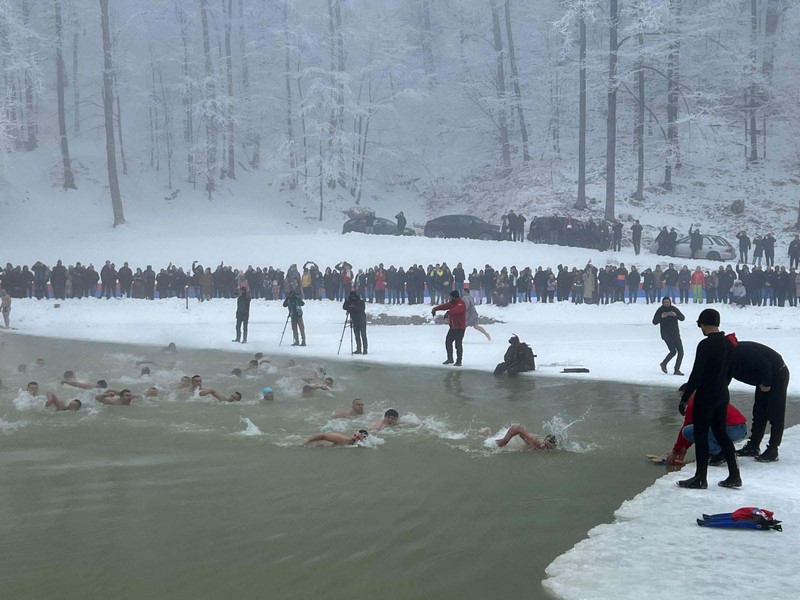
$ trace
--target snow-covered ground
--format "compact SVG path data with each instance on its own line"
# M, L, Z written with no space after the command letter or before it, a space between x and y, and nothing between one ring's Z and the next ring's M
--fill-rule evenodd
M620 507L615 514L615 523L599 525L590 531L588 537L553 562L546 570L545 588L562 598L584 600L622 598L674 599L695 596L712 596L722 598L766 598L786 600L797 597L800 581L796 561L800 546L800 537L794 533L795 524L800 520L800 490L796 484L800 475L800 427L794 427L786 432L781 448L781 462L761 465L752 459L740 459L743 485L740 491L721 488L714 483L727 475L726 468L710 469L709 490L682 490L675 485L677 480L691 476L692 468L664 476L649 488ZM784 521L785 532L701 528L694 521L704 514L728 513L745 506L755 506L773 511L776 519Z

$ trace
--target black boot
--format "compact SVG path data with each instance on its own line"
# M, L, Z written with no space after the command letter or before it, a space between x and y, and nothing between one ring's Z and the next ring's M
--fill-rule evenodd
M446 365L453 364L453 362L454 362L452 358L448 358L447 360L442 363L442 364Z
M775 462L779 460L778 452L778 448L768 445L764 452L755 457L755 460L759 462Z
M719 482L718 485L722 487L729 488L740 488L742 485L742 481L738 470L732 474L728 476L725 480Z
M736 455L742 457L754 457L759 455L760 453L759 445L752 442L752 440L748 440L748 442L740 449L736 451Z
M696 476L689 479L678 481L677 484L680 487L690 489L707 489L707 481Z

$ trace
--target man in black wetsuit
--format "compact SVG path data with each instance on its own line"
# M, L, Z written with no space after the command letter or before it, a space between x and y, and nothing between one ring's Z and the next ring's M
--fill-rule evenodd
M670 296L665 296L662 300L662 304L657 310L651 323L660 325L660 332L662 340L666 343L669 353L660 364L661 370L667 374L667 366L670 360L677 354L677 358L674 369L674 375L683 375L680 369L684 353L679 328L679 321L683 321L685 317L677 307L673 306Z
M728 386L732 376L735 351L734 344L719 330L720 316L715 309L705 309L699 315L697 323L706 337L698 344L693 368L683 392L679 406L679 411L683 416L691 394L695 393L693 413L694 417L697 467L694 477L677 482L680 487L695 489L707 489L707 473L709 454L708 429L711 429L721 448L727 464L729 473L727 478L718 484L723 487L739 488L742 484L733 443L727 435L726 422L729 399Z
M735 355L733 377L739 381L756 387L750 438L744 447L737 451L737 456L754 456L758 462L774 462L778 460L778 450L783 436L787 389L789 381L789 371L781 355L769 347L759 343L747 341L740 342L731 334L727 336L735 345ZM760 446L768 421L771 426L768 446L764 452L760 454Z
M236 338L232 341L237 342L246 343L248 331L249 313L251 298L248 294L247 289L248 288L242 287L238 298L237 300L236 323Z

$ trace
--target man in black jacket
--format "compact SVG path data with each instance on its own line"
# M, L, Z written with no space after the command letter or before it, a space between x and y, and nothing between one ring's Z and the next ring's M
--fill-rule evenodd
M692 478L677 482L680 487L694 489L706 489L709 453L708 430L711 429L723 452L728 468L728 477L718 484L723 487L740 488L742 483L736 459L735 448L727 433L726 423L729 400L728 386L733 374L733 367L735 351L733 343L719 330L720 316L715 309L705 309L700 313L697 322L705 337L697 346L694 365L688 381L684 387L679 407L680 414L685 414L690 396L694 393L693 415L696 446L696 472Z
M348 297L344 302L342 308L349 313L356 344L356 349L352 354L367 354L368 346L366 330L366 323L365 304L363 299L358 295L356 291L351 291Z
M662 300L662 304L655 313L652 321L654 325L658 324L660 328L661 337L668 347L669 353L660 364L661 370L666 374L669 361L677 354L677 358L674 369L674 375L683 375L680 369L684 353L678 322L686 319L679 309L672 305L672 300L666 295Z
M783 433L787 390L789 381L789 371L781 355L767 346L759 343L746 341L738 342L733 334L726 336L733 342L736 349L735 354L733 377L739 381L756 387L753 409L753 418L750 438L744 447L737 451L737 456L754 456L758 462L774 462L778 460L778 448L781 442ZM771 427L768 445L764 452L760 454L760 446L768 421Z
M246 343L247 341L249 314L251 299L246 288L242 287L239 291L239 296L237 300L236 323L236 338L232 341L237 342Z

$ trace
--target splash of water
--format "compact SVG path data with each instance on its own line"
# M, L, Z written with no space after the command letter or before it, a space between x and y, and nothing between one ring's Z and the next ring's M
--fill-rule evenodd
M570 428L576 424L585 422L590 412L591 408L587 408L587 410L580 416L570 421L561 415L554 416L551 420L544 423L543 428L546 433L554 435L557 440L557 444L558 448L573 452L582 453L590 452L597 446L592 443L581 443L570 438L569 433Z
M241 417L240 422L245 425L245 429L237 434L249 437L264 435L263 433L249 418L245 417Z

